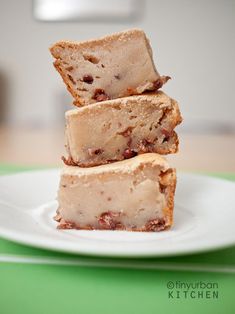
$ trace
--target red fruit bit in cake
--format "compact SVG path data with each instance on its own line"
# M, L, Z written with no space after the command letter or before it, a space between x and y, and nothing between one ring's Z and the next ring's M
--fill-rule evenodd
M116 219L119 215L119 213L116 213L110 211L102 213L98 219L99 224L101 225L102 229L112 230L116 229L120 229L121 225L120 222L116 221Z
M173 133L172 129L171 131L166 130L168 129L163 128L162 127L161 132L164 136L164 140L162 141L164 142L169 140Z
M69 166L77 166L77 163L75 163L72 158L73 157L69 157L66 159L63 155L61 158L64 163L65 164Z
M164 219L154 219L149 221L148 221L145 227L146 231L161 231L165 229L165 227L166 223Z
M93 78L91 75L84 75L83 77L83 81L88 84L92 84L94 79Z
M126 159L132 158L133 157L137 155L137 153L133 150L129 148L127 148L123 153L123 157Z
M96 89L94 93L93 98L94 99L98 102L108 100L110 99L108 95L107 95L103 89Z
M65 69L70 72L71 71L74 69L73 66L70 66Z
M164 128L161 129L162 134L166 136L167 137L173 136L172 135L173 131L172 130L170 131Z
M92 157L92 156L97 155L99 155L103 153L105 151L103 149L97 148L89 148L88 151L88 155Z
M162 76L152 84L154 84L154 89L157 90L161 88L170 78L171 80L171 77L167 76Z
M128 127L128 128L121 132L116 133L119 135L121 135L125 137L129 137L131 135L133 127Z

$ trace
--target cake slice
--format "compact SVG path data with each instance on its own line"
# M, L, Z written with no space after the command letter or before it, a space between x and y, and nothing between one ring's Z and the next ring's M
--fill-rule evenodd
M59 222L58 229L96 229L142 231L160 231L168 228L172 225L173 217L174 195L176 180L175 170L171 168L165 159L158 154L151 153L140 155L130 159L110 164L89 168L85 168L65 166L62 172L58 196L59 207L55 219Z
M74 104L78 106L88 105L96 102L123 97L130 95L143 93L146 90L158 90L170 77L161 77L155 68L152 57L152 51L148 40L145 34L142 30L132 29L98 39L82 42L59 41L49 49L55 59L54 65L62 77L69 91L75 99Z
M181 117L177 102L169 97L161 91L160 92L127 97L114 100L110 100L66 112L66 146L68 154L67 158L63 157L64 162L68 165L77 165L84 167L99 165L130 158L138 154L152 152L163 154L175 153L178 149L178 137L174 130L175 126L181 122Z

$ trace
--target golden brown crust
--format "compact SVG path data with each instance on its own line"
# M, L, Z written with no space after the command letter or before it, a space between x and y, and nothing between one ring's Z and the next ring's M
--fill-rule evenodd
M60 61L58 60L56 60L53 64L54 66L61 76L67 88L67 89L76 100L73 102L75 106L83 106L84 104L84 102L74 90L72 84L71 80L69 80L65 71L63 71L63 70L60 65L61 65Z
M128 40L130 36L133 37L143 37L149 45L145 32L140 29L131 29L124 31L105 36L97 39L93 39L81 42L79 42L64 40L58 42L52 45L49 49L54 58L59 58L60 56L57 52L56 48L60 47L63 48L68 47L72 49L83 48L93 48L100 44L101 43L105 46L110 44L111 43L115 40L119 40L123 41Z
M166 224L169 228L173 223L173 215L174 203L174 199L176 184L177 179L176 176L176 170L171 168L169 168L165 173L163 172L161 176L161 180L160 183L164 188L165 186L165 193L167 201L167 205L165 209L164 210L164 215L166 218Z
M61 176L66 175L78 177L85 175L89 175L93 176L102 175L105 173L127 173L131 172L134 174L139 170L137 169L144 167L144 165L150 165L154 167L157 166L163 172L170 168L169 164L165 158L161 155L153 153L146 154L141 154L130 159L115 162L104 165L100 165L99 167L76 167L64 165Z

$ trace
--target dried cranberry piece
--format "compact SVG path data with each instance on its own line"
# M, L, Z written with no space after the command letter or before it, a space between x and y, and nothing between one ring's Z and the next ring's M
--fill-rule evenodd
M90 75L84 75L83 77L83 81L88 84L92 84L94 80L92 76Z

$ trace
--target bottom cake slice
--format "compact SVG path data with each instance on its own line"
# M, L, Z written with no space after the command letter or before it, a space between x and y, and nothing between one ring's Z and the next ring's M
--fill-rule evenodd
M152 153L148 153L129 159L110 164L88 168L82 168L75 166L65 166L62 172L58 196L58 200L59 206L55 220L59 222L58 229L95 229L118 230L141 231L160 231L168 228L172 225L173 219L174 195L176 183L176 176L175 171L162 156Z

